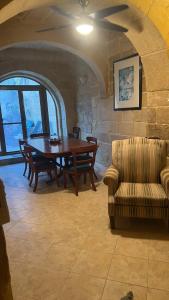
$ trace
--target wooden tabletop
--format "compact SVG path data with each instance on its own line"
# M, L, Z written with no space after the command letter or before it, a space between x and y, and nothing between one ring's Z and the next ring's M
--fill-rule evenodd
M40 138L31 138L27 139L26 143L34 149L42 154L47 157L51 157L62 156L71 154L71 149L81 149L84 147L89 146L89 142L85 141L79 139L71 138L64 137L66 138L62 138L60 143L56 145L52 145L50 142L50 140L51 139L42 137Z

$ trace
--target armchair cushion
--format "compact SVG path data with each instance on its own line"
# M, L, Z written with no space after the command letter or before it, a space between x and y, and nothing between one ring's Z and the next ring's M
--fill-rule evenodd
M115 199L115 203L121 205L126 205L130 206L131 205L137 206L152 207L150 206L166 207L166 206L168 202L167 196L161 184L151 183L150 184L146 183L145 184L141 183L130 183L122 182L119 187L114 197Z

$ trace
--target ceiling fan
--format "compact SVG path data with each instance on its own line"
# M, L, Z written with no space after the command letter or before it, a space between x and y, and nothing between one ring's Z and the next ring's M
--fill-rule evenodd
M128 9L128 5L122 4L124 5L113 6L97 11L88 15L86 11L86 9L89 3L89 0L78 0L79 3L82 9L82 13L78 15L71 14L65 11L61 8L57 6L50 6L51 9L58 14L59 14L70 19L73 23L56 27L51 27L42 29L37 31L38 32L44 32L56 30L63 29L70 26L75 25L77 31L82 34L86 35L92 32L95 26L111 31L126 32L129 30L126 28L110 22L107 20L103 18L105 18L111 15L127 9Z

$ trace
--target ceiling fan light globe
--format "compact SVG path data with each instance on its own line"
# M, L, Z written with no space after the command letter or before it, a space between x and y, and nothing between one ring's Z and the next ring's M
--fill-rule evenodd
M94 27L92 24L82 23L77 25L76 24L76 28L77 32L83 35L87 35L91 33L93 31Z

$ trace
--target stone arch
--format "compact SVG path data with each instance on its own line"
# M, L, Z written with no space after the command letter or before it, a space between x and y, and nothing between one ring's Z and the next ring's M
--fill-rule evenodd
M66 114L64 102L63 98L60 92L54 84L48 79L44 76L40 74L34 72L23 70L16 70L18 71L13 71L0 76L0 81L16 76L25 77L32 79L39 82L49 91L52 96L52 97L55 102L57 108L59 120L59 130L60 130L59 134L65 136L67 136L67 127Z
M169 47L168 30L169 32L169 18L168 1L148 0L145 1L141 0L126 0L120 1L114 0L104 0L104 3L98 3L98 1L91 1L91 11L94 11L94 8L100 9L102 5L107 6L115 4L125 3L138 9L143 15L148 16L161 34ZM0 24L1 24L14 17L19 13L35 9L41 7L49 5L56 5L56 0L29 0L31 1L20 0L18 4L18 0L13 0L1 9ZM57 6L62 4L65 9L67 4L68 7L68 1L63 1L57 0ZM71 3L71 7L70 5L69 8L76 9L75 4Z
M42 40L34 41L35 40L27 42L12 43L3 47L0 48L1 51L4 51L3 50L17 46L21 46L20 47L31 44L32 46L35 45L35 46L41 44L58 48L59 49L66 51L80 58L81 59L88 65L95 75L99 85L100 94L104 97L106 93L106 87L104 77L100 69L97 65L91 58L81 51L78 50L68 45L67 45L52 41L44 41Z
M122 128L121 123L117 133L123 135L157 135L166 138L169 136L169 123L168 119L169 111L168 103L169 95L169 69L168 44L161 31L154 21L155 15L152 14L153 9L158 8L157 1L147 0L148 1L136 0L124 0L123 3L128 3L131 9L120 15L113 16L112 21L130 28L129 32L126 35L126 40L128 39L135 48L135 50L141 57L144 69L143 88L143 110L136 112L112 112L112 100L102 97L99 105L104 105L103 115L107 110L114 119L114 120L120 123L122 119L126 125ZM70 35L70 32L59 33L55 34L55 32L47 34L42 34L40 39L36 32L36 26L26 37L23 31L13 25L12 35L12 39L6 35L6 40L0 41L0 47L8 47L17 43L34 41L39 43L41 41L58 44L73 49L73 51L87 58L86 62L92 62L96 67L105 81L105 85L108 86L108 61L109 55L107 55L106 49L101 48L91 43L89 47L84 47L80 44L79 39L74 36ZM120 0L105 0L103 1L93 1L93 7L100 8L118 4L123 2ZM17 26L17 20L10 21L9 24L4 24L3 30L7 26L8 31L13 21ZM134 29L138 21L141 23L140 32ZM125 50L125 45L123 43L124 34L121 38L121 42ZM133 127L130 120L134 120L136 126ZM34 3L41 3L43 1L33 0ZM101 41L103 36L100 33L99 37ZM129 14L129 23L126 15L125 14ZM103 132L103 138L105 138L105 132ZM140 131L141 127L145 130ZM108 39L111 35L107 35ZM114 135L118 134L114 131ZM162 11L159 8L159 13ZM3 32L0 33L3 37ZM134 131L131 132L129 128ZM28 27L25 28L29 31Z
M163 73L161 77L168 78L165 74L169 72L166 68L168 59L167 46L158 29L153 23L150 12L152 8L151 4L157 1L142 1L124 0L130 7L128 12L117 14L109 19L116 23L129 26L129 31L126 35L134 46L141 57L145 70L145 77L151 78L149 71L150 69L149 64L150 62L153 70L154 62L158 56L158 51L162 57L162 61L164 64ZM94 43L92 46L93 48L91 52L90 47L83 47L83 43L80 45L81 40L76 40L76 37L65 32L60 34L58 31L56 36L54 32L48 35L42 33L39 40L39 35L36 34L36 30L31 30L31 34L28 35L26 41L24 32L20 32L21 28L17 28L17 24L15 24L14 32L12 32L12 43L8 35L4 38L8 39L5 41L2 40L0 46L2 50L18 43L30 42L37 43L44 43L55 44L56 46L71 52L83 59L91 68L96 76L100 86L100 92L103 97L107 88L108 83L107 70L107 64L102 52L106 49L99 48L97 45L94 50ZM45 2L39 1L34 1L26 7L26 3L21 4L18 12L15 6L15 0L13 2L13 3L8 5L8 12L11 4L13 9L12 11L13 15L19 12L32 8L43 7L43 5L49 3L47 0ZM98 9L111 5L117 5L117 0L104 0L104 3L95 3L95 1L91 2L91 11L95 5ZM9 24L3 24L3 27L9 29L12 24L11 23L18 20L16 15L16 19L10 21ZM148 89L152 90L155 88L151 79L148 82ZM148 54L154 52L154 56L151 57L151 61L147 62L147 58ZM140 32L133 30L133 26L138 29L138 22L140 25ZM7 13L7 7L2 10L2 16L4 9ZM156 72L156 75L160 74L162 72ZM25 29L29 31L29 28ZM149 76L146 76L147 72ZM152 77L154 78L154 73ZM10 17L9 13L8 17ZM73 3L72 8L73 10Z

